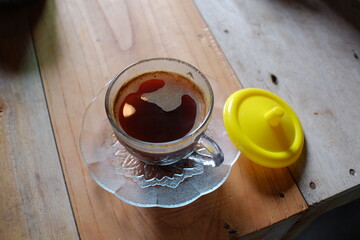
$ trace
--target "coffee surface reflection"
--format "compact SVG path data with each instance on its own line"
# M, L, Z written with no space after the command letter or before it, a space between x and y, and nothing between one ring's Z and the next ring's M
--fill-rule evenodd
M142 141L158 143L173 141L183 137L198 125L196 122L203 118L205 114L204 103L204 98L201 90L193 81L177 73L160 71L142 74L130 80L120 88L115 99L114 108L115 117L122 129L130 136Z

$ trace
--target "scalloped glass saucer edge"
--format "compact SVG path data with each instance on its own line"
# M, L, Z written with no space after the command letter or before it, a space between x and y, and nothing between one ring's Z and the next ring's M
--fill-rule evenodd
M212 192L221 186L229 176L231 168L238 158L240 153L233 145L229 139L224 137L226 135L222 121L222 107L226 98L218 86L214 88L215 102L213 116L211 122L215 127L206 132L218 142L224 151L225 157L224 163L220 166L216 168L204 167L204 173L193 176L180 183L178 187L172 189L168 187L156 186L149 187L146 189L139 188L134 181L130 181L124 176L120 176L116 175L113 180L111 176L105 177L94 172L91 167L91 163L107 162L102 160L89 161L88 153L88 149L83 140L84 134L84 123L90 111L99 110L102 116L93 120L109 125L104 109L103 101L108 83L100 90L98 95L91 101L86 110L84 115L80 137L80 148L81 156L85 161L89 170L90 174L97 184L103 188L116 196L123 201L134 206L145 207L155 207L172 208L184 206L193 202L202 196ZM124 182L114 189L113 185L116 180L117 177L118 182Z

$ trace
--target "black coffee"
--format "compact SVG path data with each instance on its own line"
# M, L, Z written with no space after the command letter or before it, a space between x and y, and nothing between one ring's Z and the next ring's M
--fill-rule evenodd
M157 72L145 73L130 80L120 89L116 98L114 112L120 125L127 134L139 140L156 143L167 142L179 139L183 137L193 129L200 115L204 115L204 98L201 91L198 86L189 79L176 73L159 71Z

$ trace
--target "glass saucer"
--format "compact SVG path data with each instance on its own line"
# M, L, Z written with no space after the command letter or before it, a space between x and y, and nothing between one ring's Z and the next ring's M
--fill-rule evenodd
M124 147L115 138L112 129L105 112L104 101L108 83L92 101L87 108L83 120L80 138L80 149L83 157L88 167L90 173L96 183L122 200L132 205L143 207L157 207L172 208L186 205L196 200L201 196L209 193L220 187L227 178L230 172L232 166L240 154L228 137L223 124L222 117L222 109L227 97L215 83L211 82L215 96L215 100L212 119L206 132L207 135L217 142L224 152L224 161L222 165L216 168L204 166L202 164L188 160L184 160L174 165L160 167L145 164L128 153ZM198 145L197 151L207 151L199 145Z
M143 162L129 153L121 143L116 138L114 133L113 135L112 153L108 156L112 161L115 173L126 176L133 179L142 188L154 186L163 186L173 188L175 188L187 178L203 173L204 167L202 163L187 159L184 159L174 164L165 166L151 165ZM208 150L199 143L196 147L196 151L209 155Z

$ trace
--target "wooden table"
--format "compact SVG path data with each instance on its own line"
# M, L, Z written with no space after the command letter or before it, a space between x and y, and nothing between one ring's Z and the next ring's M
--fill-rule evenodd
M133 1L97 0L43 0L27 8L0 10L0 239L245 239L270 239L291 238L315 217L328 209L360 197L360 147L360 110L360 36L358 31L339 17L321 2L261 1L230 0L226 1L184 0L137 0ZM257 87L269 90L284 98L299 115L305 132L306 146L303 154L297 163L288 168L270 169L259 166L242 156L236 162L227 181L217 190L184 207L172 209L134 207L123 202L97 185L90 176L79 150L79 136L85 108L106 82L125 66L140 59L157 56L178 58L191 63L217 80L228 94L244 87Z

